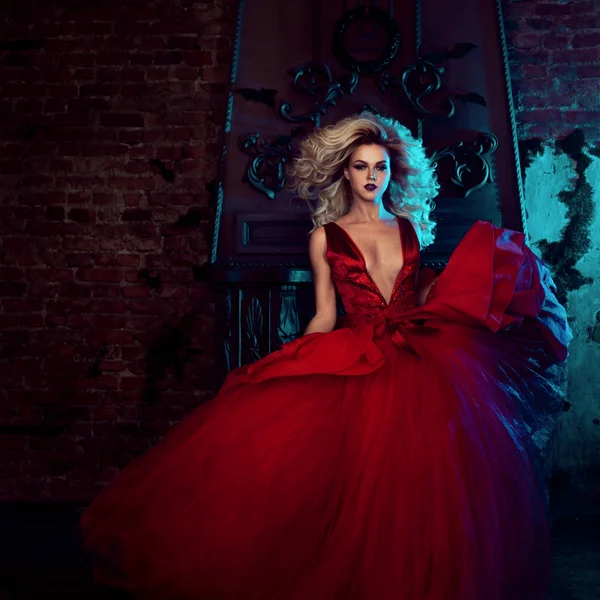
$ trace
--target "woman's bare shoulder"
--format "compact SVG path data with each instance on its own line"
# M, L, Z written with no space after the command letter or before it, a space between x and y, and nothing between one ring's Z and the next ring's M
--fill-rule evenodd
M325 243L326 237L326 229L324 225L316 227L308 236L309 242L311 244L321 244Z

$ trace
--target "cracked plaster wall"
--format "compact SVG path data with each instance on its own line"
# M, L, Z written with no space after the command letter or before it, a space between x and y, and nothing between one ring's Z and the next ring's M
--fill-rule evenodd
M522 147L523 153L525 200L530 247L549 264L559 290L559 296L566 305L574 337L570 347L567 365L567 401L556 431L553 448L555 477L579 488L596 487L600 485L600 153L587 145L580 132L576 132L555 143L530 140Z

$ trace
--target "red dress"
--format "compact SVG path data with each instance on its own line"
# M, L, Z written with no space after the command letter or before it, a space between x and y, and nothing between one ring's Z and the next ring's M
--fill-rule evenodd
M563 307L556 301L549 272L524 244L524 235L478 221L459 244L422 307L414 306L420 249L412 225L398 218L405 258L388 305L367 272L363 255L347 233L333 222L325 226L332 275L347 312L333 332L304 335L254 363L231 371L216 398L201 406L168 433L160 444L125 468L84 513L80 524L99 582L136 591L141 598L236 600L545 600L549 580L550 552L544 498L535 467L532 421L551 414L557 407L542 405L538 392L546 383L545 367L566 357L570 333Z

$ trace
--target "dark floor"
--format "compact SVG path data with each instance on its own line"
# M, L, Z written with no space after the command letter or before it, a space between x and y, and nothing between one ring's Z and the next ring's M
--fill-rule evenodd
M19 505L0 503L0 600L80 600L124 600L127 596L95 586L92 582L84 559L80 552L74 527L80 507L69 505ZM550 600L600 600L600 495L595 494L580 500L564 495L553 500L553 581Z
M553 576L550 600L600 600L600 489L583 494L554 491L551 501L553 560Z
M553 530L553 582L550 600L600 600L600 515L582 515L562 519L555 523Z

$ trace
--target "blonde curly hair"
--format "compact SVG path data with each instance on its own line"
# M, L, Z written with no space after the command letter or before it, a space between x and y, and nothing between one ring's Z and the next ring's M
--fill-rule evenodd
M288 167L288 174L294 178L293 188L301 198L307 201L312 212L310 216L314 226L310 233L320 226L339 219L349 211L351 193L348 182L343 176L343 170L348 164L351 155L359 146L376 144L385 148L389 154L391 176L390 183L382 199L384 208L392 214L410 219L422 233L419 237L422 249L433 243L435 224L429 216L435 205L433 200L439 188L434 168L426 155L421 141L413 137L408 129L393 119L375 115L367 111L361 114L343 119L335 124L316 130L300 144L300 156ZM315 209L310 203L317 200Z

